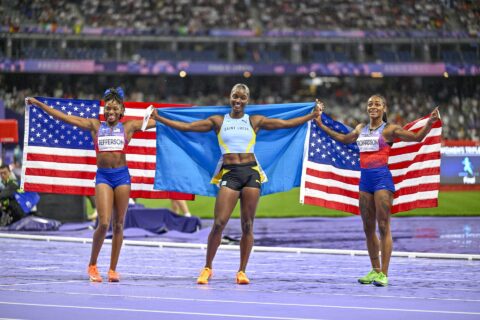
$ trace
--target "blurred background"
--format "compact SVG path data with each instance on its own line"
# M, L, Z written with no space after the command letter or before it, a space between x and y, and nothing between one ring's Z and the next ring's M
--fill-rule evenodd
M316 97L324 100L330 113L336 118L351 126L367 120L366 101L375 92L385 96L389 105L389 122L403 124L427 114L438 105L443 121L442 184L458 189L479 190L480 146L480 0L434 0L412 1L375 0L371 1L350 0L258 1L243 0L221 1L191 0L119 0L32 1L3 0L0 9L0 118L18 120L19 143L3 143L2 161L21 167L24 103L25 96L45 96L71 98L100 99L105 88L122 85L129 101L181 102L199 105L226 105L232 84L240 82L249 84L253 104L314 101ZM472 171L461 164L469 156Z

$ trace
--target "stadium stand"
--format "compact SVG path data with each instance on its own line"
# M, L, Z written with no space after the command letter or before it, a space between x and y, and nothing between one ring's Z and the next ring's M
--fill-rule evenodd
M480 2L472 0L412 1L375 0L371 1L341 0L333 4L328 0L284 1L262 0L237 0L229 1L185 0L143 1L129 0L24 1L16 0L0 4L0 37L7 41L0 41L0 97L8 108L22 113L24 96L39 95L89 99L98 98L98 89L118 83L126 88L130 100L184 102L202 105L226 104L228 100L223 95L227 87L235 82L248 82L252 87L253 103L277 103L291 101L307 101L319 96L331 105L337 117L353 125L364 117L358 108L372 92L384 93L390 103L390 120L401 124L412 120L412 115L425 114L438 104L445 124L444 137L450 139L478 139L480 125L478 72L480 63ZM146 66L165 61L166 66L208 62L236 64L241 69L243 65L263 67L278 63L278 68L272 68L262 74L214 74L206 70L182 79L175 73L145 71ZM416 64L421 71L423 64L444 64L447 72L439 76L416 74L376 79L360 74L366 63L395 66L402 63ZM94 61L95 66L83 76L78 71L53 73L37 71L27 75L22 69L26 61L54 62L59 61ZM319 72L282 74L286 68L317 64L336 74L324 76ZM342 119L344 106L356 109L353 119ZM122 63L117 69L98 71Z

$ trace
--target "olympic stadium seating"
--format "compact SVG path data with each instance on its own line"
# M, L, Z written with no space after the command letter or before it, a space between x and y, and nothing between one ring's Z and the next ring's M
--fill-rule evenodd
M371 92L384 92L390 104L391 121L403 123L414 115L425 114L438 103L445 118L444 135L448 138L478 139L480 123L479 102L480 84L465 72L478 69L480 62L480 1L470 0L375 0L371 1L339 0L334 5L328 0L283 1L263 0L254 1L244 0L221 1L193 0L123 0L29 1L11 0L0 4L0 38L0 61L7 72L0 74L0 98L8 108L22 112L24 96L35 94L40 95L87 98L99 98L99 89L117 82L125 86L130 99L139 100L183 102L198 104L228 104L224 96L230 82L247 81L252 87L252 103L272 103L286 101L304 101L315 96L324 97L341 118L344 114L340 108L345 106L360 107ZM100 67L117 63L139 66L165 61L173 63L196 62L232 63L254 65L287 64L344 64L346 69L353 64L440 63L456 66L457 73L445 74L445 78L430 78L358 79L320 79L323 84L312 91L310 73L278 77L272 74L250 78L215 76L207 74L180 79L175 75L160 75L146 79L139 75L110 72L88 76L61 74L22 74L21 68L26 59L48 60L81 60L100 61ZM354 111L356 122L363 116ZM23 63L10 65L15 59Z
M146 32L157 32L153 29L163 29L162 34L208 34L212 28L244 29L257 29L259 33L270 29L299 30L311 29L360 30L375 30L387 28L398 30L461 30L477 34L480 26L479 11L480 3L475 0L424 0L420 1L408 0L401 1L389 0L358 1L354 0L338 0L333 3L327 0L282 1L262 0L253 1L241 0L226 1L186 0L167 0L163 1L143 0L125 0L121 1L109 0L45 1L39 0L25 1L13 0L4 3L4 21L13 25L54 23L60 26L72 26L79 23L83 26L94 27L142 29Z

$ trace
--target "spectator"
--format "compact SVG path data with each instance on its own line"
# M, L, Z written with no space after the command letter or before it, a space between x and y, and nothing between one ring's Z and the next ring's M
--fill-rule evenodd
M179 214L183 214L186 217L190 217L192 216L188 207L186 200L174 200L172 199L171 201L172 209L175 213Z
M12 178L12 173L8 165L0 165L0 175L2 183L5 187L0 192L0 211L1 215L0 220L0 226L7 226L19 220L25 216L25 214L19 203L15 200L15 194L19 188L18 184L16 180Z

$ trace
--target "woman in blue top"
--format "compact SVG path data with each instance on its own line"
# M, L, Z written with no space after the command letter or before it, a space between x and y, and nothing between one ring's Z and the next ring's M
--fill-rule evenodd
M181 131L187 131L206 132L215 129L223 157L223 165L219 173L213 181L218 180L220 189L217 195L214 212L214 222L208 240L206 263L197 280L197 284L207 284L212 274L212 263L221 241L222 233L239 199L240 203L242 235L240 243L240 265L235 280L239 284L248 284L249 280L245 273L246 268L254 240L253 231L253 223L260 194L262 180L262 174L256 161L254 150L257 132L261 129L271 130L298 126L318 116L319 112L317 107L311 114L287 120L269 118L259 115L250 116L244 112L250 96L249 88L244 84L237 84L231 90L230 99L231 111L224 115L215 115L203 120L196 121L189 123L172 120L159 116L156 109L153 113L152 118L166 125Z
M104 112L105 122L101 122L96 118L84 118L66 114L50 107L34 98L27 98L27 103L37 106L50 115L69 124L74 125L85 130L89 130L95 143L97 170L95 180L95 195L98 214L98 224L93 236L91 256L87 272L91 282L103 282L97 267L97 260L112 218L113 233L111 257L108 278L108 282L118 282L120 278L116 269L123 240L123 232L124 220L128 206L131 184L126 158L126 148L134 133L141 130L143 120L128 120L120 123L125 111L124 102L124 91L120 88L110 88L104 92ZM149 120L147 128L155 128L155 120Z

